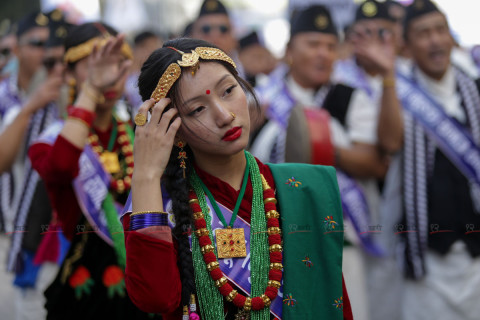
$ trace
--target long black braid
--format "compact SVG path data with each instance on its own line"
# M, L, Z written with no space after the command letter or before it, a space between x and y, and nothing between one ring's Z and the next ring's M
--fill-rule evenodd
M189 204L189 189L188 180L183 177L183 170L179 165L179 160L177 159L179 148L174 146L170 158L162 179L165 185L166 189L172 200L172 209L174 213L175 221L175 226L172 232L178 243L178 258L177 262L180 273L182 285L182 305L188 305L191 294L195 293L195 286L193 264L189 241L189 236L194 227L192 227L193 221L191 211ZM188 159L186 159L187 167L185 174L189 175L192 167L189 159L193 156L189 148L185 147Z

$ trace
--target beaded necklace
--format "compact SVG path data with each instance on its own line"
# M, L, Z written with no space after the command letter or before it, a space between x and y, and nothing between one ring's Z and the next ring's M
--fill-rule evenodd
M193 170L190 179L190 183L193 189L190 193L190 204L193 214L196 237L192 237L192 246L196 285L202 313L204 319L218 319L223 316L223 296L227 301L231 302L241 310L243 318L249 316L253 319L269 319L269 307L272 300L276 298L281 283L282 273L282 255L281 236L274 192L260 173L256 162L253 156L247 152L244 153L251 163L250 170L250 175L252 182L253 194L251 220L251 241L250 245L252 290L251 294L254 298L247 297L233 289L220 269L214 246L208 207L205 198L200 179ZM263 204L261 198L263 186Z
M89 134L88 141L94 151L99 157L106 171L112 175L112 179L109 186L120 195L130 188L134 165L133 158L133 148L126 131L125 124L118 121L113 116L113 127L111 136L106 151L99 141L98 135L92 131ZM126 165L125 173L122 172L117 153L112 151L116 140L121 147L120 152L124 157ZM123 177L116 178L122 175Z

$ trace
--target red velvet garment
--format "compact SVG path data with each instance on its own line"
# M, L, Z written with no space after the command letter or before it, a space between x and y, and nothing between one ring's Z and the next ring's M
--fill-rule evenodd
M38 143L33 145L29 148L28 155L31 161L33 167L39 174L46 184L50 199L58 215L58 220L66 237L71 240L76 232L76 226L81 215L81 211L76 198L72 185L73 179L78 175L79 169L79 159L82 151L60 135L52 146L44 143ZM107 146L112 132L112 126L108 130L104 131L96 130L99 139L103 146ZM116 142L114 150L118 147Z
M130 298L140 309L147 312L162 313L165 320L181 319L181 284L177 261L175 244L164 241L136 232L127 232L125 236L127 255L127 264L125 276L125 281ZM212 193L215 199L230 210L234 208L239 192L226 183L197 168L197 173ZM251 202L253 193L251 183L249 180L238 214L250 223ZM349 298L344 284L343 283L344 319L353 319ZM257 161L261 171L271 187L275 186L269 167ZM129 227L129 217L125 216L123 224L126 231Z

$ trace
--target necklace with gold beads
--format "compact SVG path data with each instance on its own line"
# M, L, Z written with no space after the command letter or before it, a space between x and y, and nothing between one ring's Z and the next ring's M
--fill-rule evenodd
M89 134L88 141L94 151L98 156L105 170L113 176L110 183L110 188L119 194L123 193L130 188L134 165L133 156L133 147L126 130L125 123L119 121L113 116L113 124L112 133L106 150L102 145L101 145L97 134L92 130ZM120 147L120 152L123 156L126 166L125 170L122 169L117 152L112 152L116 141Z
M282 271L282 256L281 233L279 222L279 214L276 209L276 201L274 192L268 184L265 178L261 175L255 162L254 165L261 180L259 187L254 181L256 177L252 174L252 187L255 193L258 188L263 189L263 205L261 199L257 209L252 200L252 221L251 228L254 228L254 218L258 219L258 213L265 216L268 238L265 243L257 243L251 238L250 249L259 248L260 252L268 252L267 260L270 268L264 268L266 274L258 276L266 278L266 288L263 294L252 298L244 295L233 289L226 277L219 267L218 259L212 242L210 221L207 222L208 215L208 206L204 199L199 200L198 195L209 197L215 212L220 219L221 213L217 212L216 203L212 196L195 173L191 176L190 182L193 188L189 195L189 203L193 213L195 233L207 271L221 295L228 301L238 307L243 315L250 316L250 311L260 311L269 307L271 303L278 295L278 290L281 285ZM219 252L231 252L232 254L242 252L241 241L238 237L238 232L231 228L233 224L231 222L219 240L217 229L217 247L218 257L222 258ZM246 152L247 161L250 157L250 162L254 162L253 156ZM197 287L197 293L201 295L202 288ZM242 200L238 197L236 208ZM247 173L244 178L244 183L248 178ZM255 258L251 250L251 259ZM223 258L230 258L233 256L227 255ZM254 285L252 278L252 294ZM232 239L224 241L225 237ZM237 215L234 211L232 218ZM196 272L201 270L195 268ZM269 312L263 315L268 316ZM248 170L248 160L246 170Z

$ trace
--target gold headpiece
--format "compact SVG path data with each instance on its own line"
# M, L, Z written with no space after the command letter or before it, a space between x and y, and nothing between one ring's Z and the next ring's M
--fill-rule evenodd
M173 85L180 76L181 74L181 67L192 67L192 74L193 76L198 68L199 59L210 60L218 60L228 62L236 69L236 63L226 54L221 49L206 47L198 47L190 53L185 53L173 47L167 47L176 51L182 55L182 60L177 60L177 63L171 63L161 77L155 89L152 93L151 97L157 102L166 96Z
M65 53L64 58L64 62L71 63L76 62L86 57L92 53L94 46L98 44L99 47L103 47L108 41L108 37L95 37L81 44L74 47L69 48L67 52ZM129 45L125 42L121 46L121 51L124 56L129 59L133 59L133 54L131 49Z

